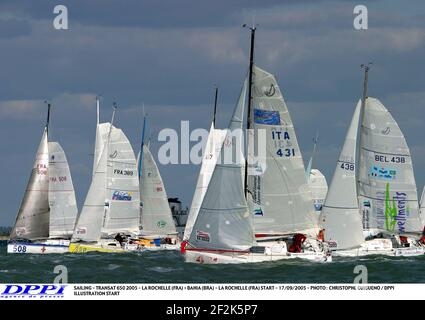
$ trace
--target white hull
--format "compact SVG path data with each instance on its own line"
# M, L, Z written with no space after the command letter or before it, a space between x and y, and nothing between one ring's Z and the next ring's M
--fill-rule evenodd
M177 244L173 244L175 245L169 244L161 244L160 246L150 247L144 247L144 250L147 251L173 251L178 250L180 249L180 245L179 243Z
M48 240L35 242L15 241L9 241L7 247L7 253L24 254L59 254L68 252L70 241L68 240L52 240Z
M229 252L211 251L191 249L187 249L185 253L185 262L203 264L230 264L253 263L272 261L295 259L301 259L313 262L318 262L322 263L327 262L332 262L332 256L324 251L306 251L298 253L291 253L287 251L286 243L271 242L261 243L258 245L265 248L263 253L251 252Z
M410 247L402 247L394 248L392 243L390 239L374 239L366 241L360 248L345 250L336 250L332 252L332 255L338 257L359 257L375 255L379 255L399 257L405 257L420 256L425 254L425 248L421 246L418 246L410 242Z

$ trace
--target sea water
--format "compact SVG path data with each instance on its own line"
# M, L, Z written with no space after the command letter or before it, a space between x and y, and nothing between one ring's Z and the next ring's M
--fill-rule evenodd
M38 255L30 254L6 254L6 241L0 241L0 283L51 283L58 274L54 274L54 268L59 265L65 266L68 271L68 283L352 283L357 274L353 273L355 266L362 265L367 268L369 283L425 283L425 256L404 258L379 256L355 258L342 258L334 257L334 262L324 264L298 260L289 260L252 264L230 265L201 265L185 263L179 251L146 252L138 253L103 253Z

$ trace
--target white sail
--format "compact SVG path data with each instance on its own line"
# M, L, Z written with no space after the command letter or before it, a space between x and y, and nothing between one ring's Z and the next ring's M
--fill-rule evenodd
M93 175L91 184L82 209L77 221L72 238L73 242L79 241L92 242L96 242L101 238L102 220L106 212L106 182L107 160L107 144L105 141L105 147L102 152Z
M142 204L141 215L142 233L143 235L158 236L164 236L177 233L175 225L165 189L158 167L148 147L144 144L143 148L142 173L140 183L140 199Z
M310 169L310 175L308 179L308 183L310 187L312 194L313 203L316 213L320 213L326 197L328 190L328 186L326 178L318 169Z
M361 135L359 179L359 201L363 215L363 226L365 230L373 229L398 234L422 232L422 224L419 217L419 213L416 184L413 171L411 155L404 136L395 120L378 99L367 97L361 130Z
M212 122L206 145L196 187L185 228L183 240L188 240L192 231L193 225L195 221L202 203L219 155L227 130L215 129Z
M265 159L260 157L260 161L253 165L258 174L249 176L248 182L250 193L248 200L251 212L254 216L254 227L256 235L272 235L291 234L299 232L315 236L318 230L318 216L314 211L311 192L306 177L304 164L291 118L275 77L271 74L255 66L253 72L253 110L251 126L257 135L258 130L264 130L266 134L266 154ZM249 149L250 157L253 157L254 147L250 144ZM265 163L265 168L261 167L261 163ZM265 143L259 140L258 144Z
M49 181L48 168L49 162L47 126L44 130L38 149L29 181L19 209L16 221L11 233L10 239L27 239L29 240L44 239L49 237L49 213L48 190Z
M64 151L58 142L48 142L49 158L49 179L48 196L50 208L50 219L49 238L70 238L73 232L78 212L73 184L67 160Z
M356 186L356 168L357 138L361 106L361 101L359 101L346 136L344 144L336 166L332 181L329 188L321 214L321 219L322 225L325 230L325 240L334 242L337 246L335 249L348 249L358 247L364 242L361 216L359 211Z
M248 250L255 242L253 231L252 218L249 212L244 192L242 169L243 165L243 157L241 157L243 145L243 134L242 130L243 124L245 99L247 82L245 81L243 88L236 107L225 139L220 152L220 157L215 167L197 217L193 226L193 230L189 239L189 243L196 248L202 248L220 250Z
M133 149L129 141L121 129L113 128L111 133L107 150L106 191L106 208L105 215L102 222L102 234L106 236L121 232L138 234L139 228L139 207L140 203L139 190L139 182L137 170L137 165Z

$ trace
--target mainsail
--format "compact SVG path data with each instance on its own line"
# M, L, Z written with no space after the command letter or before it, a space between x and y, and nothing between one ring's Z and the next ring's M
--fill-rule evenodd
M140 198L142 205L141 214L142 234L150 236L164 236L177 233L163 182L159 170L150 150L145 144L143 146L142 172L140 182Z
M107 149L106 192L106 210L102 225L102 232L105 236L121 232L130 233L138 233L139 229L139 207L140 203L139 190L139 183L136 159L131 144L121 129L113 128L110 135L109 143Z
M27 239L29 240L44 239L49 237L49 203L48 199L49 179L48 170L49 162L47 125L43 133L31 174L17 217L15 224L10 235L10 239Z
M196 248L203 248L217 250L248 250L255 242L252 223L252 217L249 212L244 193L243 178L242 171L244 159L241 155L243 146L243 132L242 132L247 81L245 81L226 136L220 152L220 157L215 167L206 192L200 209L189 238L189 243Z
M279 235L300 232L312 235L316 235L318 227L318 218L314 211L311 192L306 177L304 164L292 121L285 102L274 76L254 65L253 72L252 105L253 105L251 126L255 131L255 136L259 136L259 129L266 133L266 153L265 158L257 155L258 163L251 163L254 156L255 149L253 145L249 144L249 162L257 174L248 176L248 188L249 192L248 203L251 211L254 216L254 229L256 235ZM260 145L265 142L257 141Z
M65 153L59 143L55 142L48 142L49 162L49 177L48 196L50 208L50 223L49 238L70 238L73 232L78 212L73 184L70 171Z
M418 233L422 231L422 224L419 217L419 213L416 184L413 171L411 155L404 136L395 120L381 102L374 98L368 97L366 101L361 130L360 162L359 175L359 202L363 218L363 229L368 230L373 229L396 234L413 233Z
M322 225L325 230L325 240L335 242L338 249L348 249L358 247L364 242L362 222L359 210L356 186L356 166L357 138L361 107L361 101L359 101L357 106L347 133L343 147L337 163L333 178L329 188L321 214L321 219Z
M216 164L226 134L226 130L216 129L214 127L214 123L212 123L206 144L201 167L199 174L198 179L188 217L184 233L183 240L188 240L192 231L194 223L198 214Z

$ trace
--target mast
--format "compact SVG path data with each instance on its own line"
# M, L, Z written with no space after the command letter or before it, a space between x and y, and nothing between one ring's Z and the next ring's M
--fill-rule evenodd
M247 128L247 132L250 128L251 119L252 99L252 84L254 60L254 51L255 37L256 27L254 26L250 28L251 32L250 54L249 67L248 90L248 101ZM245 177L244 181L245 185L244 187L245 193L245 197L247 197L248 191L248 151L247 154L245 164Z
M368 73L370 68L371 62L366 65L362 63L361 67L364 71L364 75L363 90L361 105L360 115L360 119L359 142L356 146L357 151L356 154L355 166L356 174L356 186L358 199L360 199L360 194L359 190L360 185L359 172L360 168L359 163L360 165L360 154L362 143L362 130L365 111L367 95L368 83ZM359 208L361 208L360 203L359 204Z
M214 127L215 129L216 119L217 104L218 96L218 88L216 85L215 90L215 100L214 105L213 122Z
M50 119L51 103L46 101L48 108L47 116L46 127L45 125L47 133L48 133L48 131Z

